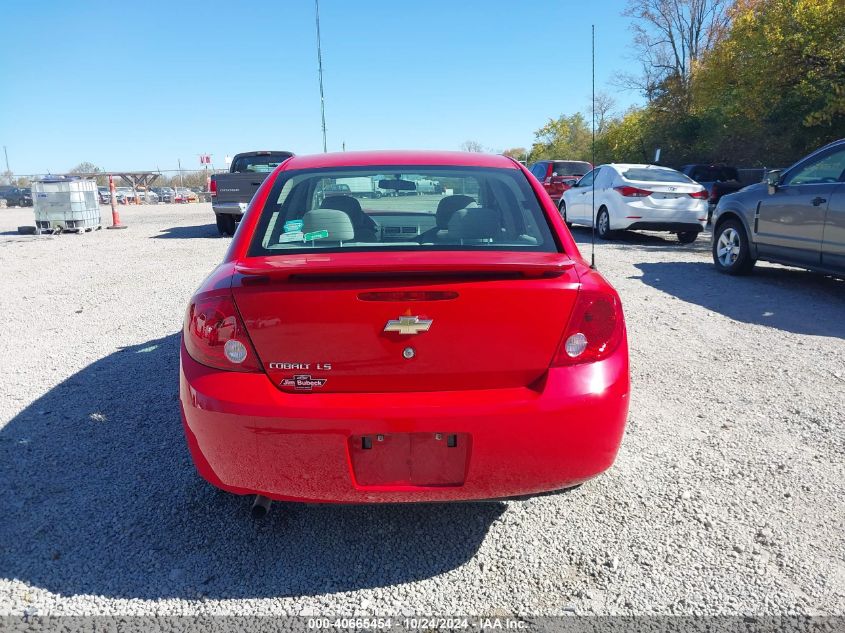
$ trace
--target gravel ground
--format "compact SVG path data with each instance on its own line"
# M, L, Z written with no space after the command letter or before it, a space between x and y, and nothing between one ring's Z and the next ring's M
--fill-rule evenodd
M567 495L507 503L360 507L276 505L266 521L254 524L248 516L249 500L218 492L199 479L190 463L177 414L178 331L188 296L224 254L229 240L217 237L209 204L122 208L129 230L21 238L14 227L32 222L31 210L0 209L1 321L6 341L0 362L0 586L0 614L80 614L415 614L845 614L845 441L845 282L781 267L761 265L752 278L730 279L713 271L705 238L689 247L653 234L597 246L598 266L621 293L628 318L633 386L630 422L617 463L609 472ZM589 232L576 229L576 237L586 250Z

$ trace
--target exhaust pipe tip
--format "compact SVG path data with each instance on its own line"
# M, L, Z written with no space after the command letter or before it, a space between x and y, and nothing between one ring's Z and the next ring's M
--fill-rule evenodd
M256 495L250 511L251 517L254 520L260 520L266 517L270 509L273 500L261 495Z

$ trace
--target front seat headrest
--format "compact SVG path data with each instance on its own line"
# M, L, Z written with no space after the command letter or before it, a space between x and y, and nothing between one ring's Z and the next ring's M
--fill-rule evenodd
M321 204L321 209L336 209L345 212L351 220L356 232L355 240L359 241L375 241L377 234L377 225L362 209L360 202L354 197L346 195L333 195L324 199Z
M453 215L457 210L462 209L475 202L474 198L464 195L453 195L447 196L440 200L436 212L436 225L438 229L446 230Z
M329 234L325 237L315 238L319 241L352 241L356 235L351 219L344 211L333 209L316 209L305 213L302 218L303 225L301 229L303 233L311 233L325 230Z
M501 224L498 213L494 209L481 207L459 209L453 214L448 225L448 234L450 239L491 239L501 236Z
M335 209L345 212L355 223L363 212L359 202L355 197L344 195L333 195L325 198L321 203L320 208L325 209Z

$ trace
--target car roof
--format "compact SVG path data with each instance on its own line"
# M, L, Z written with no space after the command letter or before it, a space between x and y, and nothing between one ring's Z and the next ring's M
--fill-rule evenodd
M670 167L664 165L642 164L614 163L610 163L603 166L608 166L616 168L618 170L636 168L646 168L663 169L667 169L677 171Z
M412 165L429 166L463 166L518 169L518 165L510 158L500 155L446 151L410 150L384 150L380 151L357 151L295 156L284 163L284 169L310 169L340 167Z

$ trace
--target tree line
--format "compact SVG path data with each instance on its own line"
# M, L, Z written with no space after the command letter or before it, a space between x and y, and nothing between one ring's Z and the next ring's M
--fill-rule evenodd
M595 162L653 162L656 148L661 148L661 163L674 166L695 162L720 162L749 167L786 166L827 142L845 137L845 7L842 0L630 0L624 13L632 19L633 47L641 66L636 74L618 76L615 82L620 87L638 89L645 98L645 105L617 114L613 98L604 92L597 95L595 110L560 115L536 131L532 148L509 148L504 153L529 162L545 158L592 160L592 117L596 123Z

